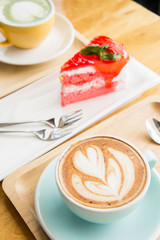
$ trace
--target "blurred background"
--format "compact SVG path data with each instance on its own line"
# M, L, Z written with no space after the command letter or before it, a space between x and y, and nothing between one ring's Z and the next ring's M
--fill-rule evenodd
M160 15L160 0L133 0L136 2L140 4L151 11L159 15Z

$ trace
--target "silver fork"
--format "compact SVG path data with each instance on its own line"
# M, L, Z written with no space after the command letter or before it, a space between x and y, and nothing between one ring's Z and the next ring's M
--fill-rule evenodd
M47 129L43 129L38 131L20 130L0 130L0 133L30 133L35 135L42 140L44 140L44 141L57 139L63 137L72 132L72 131L71 127L69 130L69 128L63 129L56 129L56 128L52 130Z
M81 119L83 117L81 117L83 113L82 114L82 110L78 110L76 111L75 111L71 113L66 114L62 116L59 118L53 118L46 120L38 120L28 121L16 122L12 122L0 123L0 127L7 126L22 124L35 123L43 123L48 125L54 128L61 128L67 125L69 125Z

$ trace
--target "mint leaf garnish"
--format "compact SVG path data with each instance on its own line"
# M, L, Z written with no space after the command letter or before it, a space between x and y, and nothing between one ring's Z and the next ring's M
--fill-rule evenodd
M94 45L87 46L87 47L80 50L80 53L87 56L91 55L96 54L99 56L100 60L111 60L115 61L119 60L122 56L121 54L117 53L107 53L107 47L108 49L109 45L104 45L100 46L97 44L92 44Z
M122 56L121 54L117 53L110 53L103 55L101 59L101 60L110 60L115 61L119 60ZM104 59L102 59L102 58L103 58Z
M84 55L91 55L95 54L99 55L100 47L98 44L94 44L92 45L91 45L85 48L81 49L80 53ZM106 45L107 47L108 49L108 45Z

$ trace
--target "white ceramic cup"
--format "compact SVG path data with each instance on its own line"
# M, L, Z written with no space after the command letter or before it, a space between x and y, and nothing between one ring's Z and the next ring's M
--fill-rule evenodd
M113 222L122 218L126 216L134 210L139 204L146 194L150 184L151 178L151 170L154 166L156 164L157 158L153 152L149 150L146 150L142 152L137 149L134 145L125 140L118 137L113 136L109 135L101 135L99 136L92 136L78 140L79 141L86 139L88 139L94 137L112 137L126 143L134 149L142 158L143 159L146 166L147 175L147 179L145 185L145 186L142 191L136 198L129 202L124 205L117 207L105 209L104 208L102 209L90 207L85 206L77 202L70 197L64 192L62 187L59 181L58 174L59 164L63 156L70 147L69 145L59 157L56 168L56 182L61 195L65 203L71 211L81 218L90 222L97 223L108 223ZM77 142L75 142L71 144L75 144Z

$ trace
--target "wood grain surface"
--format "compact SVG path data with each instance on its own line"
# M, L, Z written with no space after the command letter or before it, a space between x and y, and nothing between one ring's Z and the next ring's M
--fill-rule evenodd
M91 39L97 35L105 35L110 37L119 42L124 43L129 53L139 61L160 75L160 62L159 58L160 48L160 18L157 14L152 13L133 1L127 0L116 0L112 1L108 0L54 0L56 10L64 14L72 23L76 30L77 30L82 34L89 39ZM0 239L9 240L15 239L18 240L35 239L25 223L13 206L4 193L0 183ZM129 106L152 94L160 94L160 85L159 85L147 91L139 98L115 113L117 113L124 110ZM0 75L0 91L11 92L10 88L11 80L5 83L3 79ZM40 70L40 66L33 66L33 73L36 74ZM0 63L0 68L5 68L6 72L8 68L6 64ZM56 154L60 152L62 146L60 146L55 149ZM45 68L45 64L40 65Z

